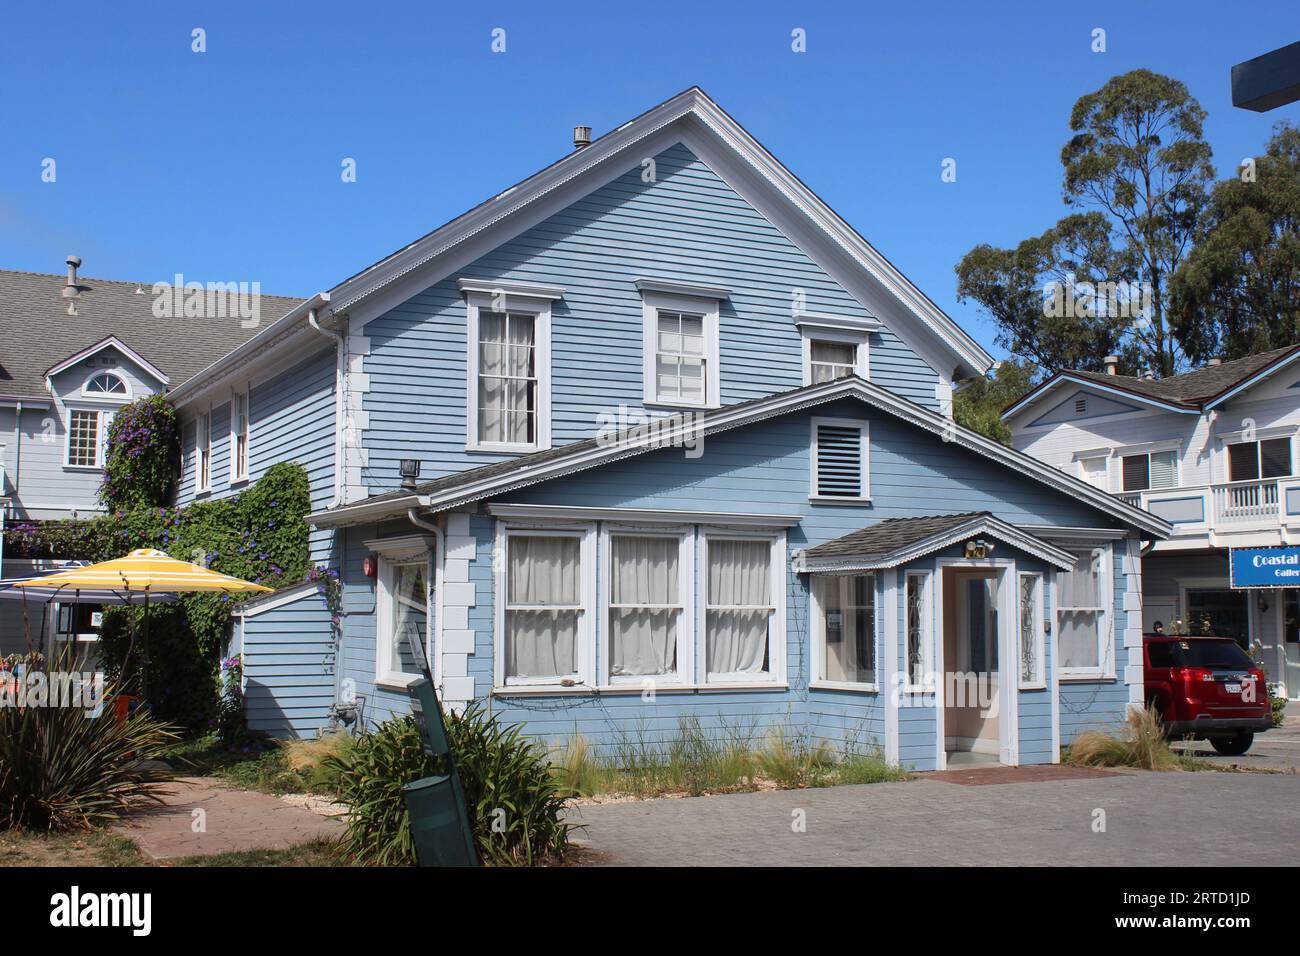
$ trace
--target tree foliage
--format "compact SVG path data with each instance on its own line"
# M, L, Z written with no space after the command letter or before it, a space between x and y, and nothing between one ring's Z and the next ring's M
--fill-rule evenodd
M1197 243L1173 277L1171 311L1179 326L1188 356L1199 362L1212 357L1232 359L1300 342L1300 130L1285 121L1276 127L1263 155L1241 166L1236 175L1215 184Z
M991 375L978 378L966 383L955 395L953 409L955 422L1007 445L1011 444L1011 431L1000 417L1005 408L1029 391L1039 370L1033 363L1010 359L999 363Z
M1143 69L1118 76L1076 102L1069 121L1073 135L1062 150L1064 201L1073 211L1051 229L1010 249L978 245L957 265L959 302L974 298L998 322L998 345L1047 368L1098 368L1105 354L1118 354L1129 371L1148 368L1158 375L1174 374L1183 360L1183 350L1168 317L1168 282L1193 240L1212 174L1211 150L1203 135L1204 111L1181 82ZM1063 315L1051 315L1048 284L1073 281L1077 297Z

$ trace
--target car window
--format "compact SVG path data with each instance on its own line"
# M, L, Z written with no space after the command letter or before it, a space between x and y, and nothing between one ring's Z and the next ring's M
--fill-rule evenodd
M1227 640L1184 640L1170 643L1179 666L1206 667L1247 668L1254 666L1252 660L1235 642Z
M1164 668L1176 666L1173 651L1173 645L1168 642L1152 642L1148 644L1149 665L1156 668Z

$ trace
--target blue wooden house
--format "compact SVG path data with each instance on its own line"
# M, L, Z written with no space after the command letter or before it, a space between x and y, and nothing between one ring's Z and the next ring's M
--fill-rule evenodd
M313 556L342 575L344 612L338 644L317 591L307 584L243 605L234 637L245 663L251 725L282 735L314 735L336 707L368 726L408 709L406 686L416 674L411 638L426 651L444 700L457 707L474 699L548 742L579 733L597 745L672 735L683 717L760 736L776 725L833 741L878 745L892 762L932 770L960 752L1010 764L1051 762L1080 728L1116 725L1142 699L1140 546L1170 533L1166 522L1044 464L957 426L950 415L953 384L988 370L991 357L702 91L694 87L591 142L580 129L573 153L295 309L172 393L187 428L182 501L232 492L276 460L302 461L313 479ZM229 468L231 408L246 425L244 470Z

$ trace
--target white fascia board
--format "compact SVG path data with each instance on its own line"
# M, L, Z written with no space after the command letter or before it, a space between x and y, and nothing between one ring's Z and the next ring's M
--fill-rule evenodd
M279 352L282 345L302 332L310 311L324 309L330 303L330 293L321 292L303 301L289 312L169 393L167 398L178 409L226 382L236 372L242 377L251 377L262 367L286 359Z
M1070 384L1108 396L1143 404L1163 410L1196 415L1202 414L1200 410L1169 402L1117 387L1109 387L1096 380L1074 376L1067 373L1060 373L1027 394L1005 410L1000 416L1003 421L1007 421L1045 399L1063 385Z
M912 403L863 379L848 377L711 412L702 425L685 418L655 434L632 440L579 448L571 453L553 456L532 466L526 463L508 475L495 475L437 492L396 497L308 515L309 522L321 528L354 524L416 506L439 511L450 510L495 496L674 444L674 440L694 439L846 398L856 398L957 445L1030 477L1158 538L1169 538L1173 527L1167 522L1058 469L954 423L951 419Z
M318 590L317 582L303 582L239 604L231 610L234 615L240 617L253 617L271 610L296 602Z
M45 373L46 385L52 390L51 379L81 361L107 348L116 348L131 361L164 385L170 384L170 378L164 373L114 336L111 335L64 360L51 368Z
M944 378L951 377L954 363L982 375L992 364L993 358L882 256L701 91L693 88L654 108L477 207L335 287L332 310L337 313L352 309L401 280L401 292L383 296L382 310L368 303L363 312L352 317L362 324L431 285L474 259L452 251L588 173L598 178L597 166L639 144L649 156L662 150L651 138L679 120L686 120L674 140L683 142L753 204L753 193L719 168L727 160L717 143L725 144L733 170L745 168L794 210L803 214L804 232L817 245L837 248L861 275L854 283L844 269L835 269L778 222L773 223L861 301L864 294L875 301L862 303L872 312L890 311L879 294L872 295L861 278L865 276L892 298L899 321L890 327ZM534 216L512 225L507 235L493 236L491 248L527 228ZM930 344L909 327L918 325L929 333ZM702 131L708 130L713 147L703 145ZM770 201L758 207L771 218Z
M1049 544L1024 531L997 519L984 517L976 519L884 555L839 555L823 557L808 557L805 551L796 555L793 566L796 572L845 572L898 567L976 535L992 537L1063 570L1070 570L1074 564L1074 558L1070 553Z
M1209 411L1216 408L1270 377L1294 363L1300 356L1300 351L1296 351L1271 365L1257 372L1204 406L1204 411Z

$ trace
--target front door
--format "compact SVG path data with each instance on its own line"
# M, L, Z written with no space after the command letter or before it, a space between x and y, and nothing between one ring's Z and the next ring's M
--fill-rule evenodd
M1013 702L1001 689L1016 686L1004 673L1004 666L1014 666L1014 656L1007 644L1014 615L1008 611L1005 589L1008 571L1002 567L972 569L963 566L945 568L943 579L942 632L942 681L945 763L950 766L984 763L1015 763L1014 716L1006 707Z

